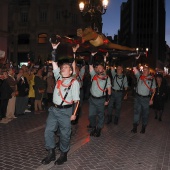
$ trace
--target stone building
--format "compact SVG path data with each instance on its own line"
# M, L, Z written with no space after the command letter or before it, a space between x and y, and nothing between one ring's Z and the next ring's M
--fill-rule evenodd
M57 34L61 36L69 36L76 35L77 28L80 28L82 25L82 20L80 12L78 6L77 0L63 0L65 1L59 0L10 0L9 5L9 37L8 41L9 45L9 55L10 59L18 64L22 62L28 61L28 57L35 61L35 62L39 59L45 61L49 56L51 52L51 46L49 42L49 39L52 34Z
M8 39L8 2L7 0L5 1L0 1L0 50L5 51L5 58L1 59L0 58L0 63L2 63L6 62L7 55L8 49L7 51L8 47L7 49Z
M159 67L159 63L160 63L164 62L166 57L165 53L166 49L165 34L165 1L163 0L128 0L127 2L123 3L122 2L121 11L121 19L120 26L119 39L119 43L123 45L128 45L134 47L149 48L148 57L143 58L143 62L147 62L150 66L155 67Z

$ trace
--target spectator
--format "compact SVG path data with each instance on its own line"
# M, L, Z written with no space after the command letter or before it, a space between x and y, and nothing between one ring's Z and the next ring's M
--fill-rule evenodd
M6 119L6 112L9 99L12 97L12 93L13 91L9 85L7 81L8 75L9 74L5 71L4 70L2 77L3 75L2 83L0 87L1 98L0 111L0 121L1 119L0 123L8 123L9 121L9 119Z
M34 79L35 85L34 84L35 96L35 100L34 104L35 110L35 114L39 114L42 110L42 101L45 90L45 82L42 76L42 69L39 69Z
M156 90L153 101L153 106L155 113L155 119L157 119L158 118L158 114L159 114L159 121L162 121L162 116L164 109L165 98L167 90L166 85L163 81L163 76L161 74L157 74L156 77Z
M34 81L36 70L35 68L32 68L30 71L31 78L29 82L29 92L28 96L30 105L31 105L30 109L32 110L30 111L34 111L34 107L35 97L34 85L35 85Z
M10 120L17 117L14 115L15 111L16 96L18 95L17 86L17 82L15 78L14 79L15 72L13 68L9 68L8 72L8 76L7 81L9 85L12 89L13 90L12 94L12 98L9 99L7 107L6 117Z
M23 69L20 69L18 74L17 77L17 84L18 94L16 98L16 109L15 113L17 117L18 116L21 115L25 113L25 108L27 107L28 101L28 97L29 85L27 80L26 77L23 76L24 72Z

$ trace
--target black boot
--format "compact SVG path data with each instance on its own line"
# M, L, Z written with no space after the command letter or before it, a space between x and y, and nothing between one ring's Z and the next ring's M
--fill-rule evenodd
M100 137L101 133L101 129L99 128L97 128L94 134L94 137Z
M137 124L133 124L133 130L132 128L131 132L136 133L137 133Z
M60 165L67 161L67 152L61 152L60 157L56 160L54 164L56 165L56 164Z
M144 134L145 132L145 130L146 126L144 125L142 125L142 129L141 129L140 133Z
M119 119L116 115L114 119L114 124L117 125L118 123L118 119Z
M55 150L53 149L49 149L48 151L48 155L42 160L42 164L44 164L45 165L50 163L50 162L55 160L56 158L55 154Z
M58 141L55 146L55 149L59 149L60 147L60 141Z
M108 124L112 122L112 115L107 115L107 120L106 124Z
M90 136L94 136L96 133L96 128L97 127L93 128L91 132L90 131Z

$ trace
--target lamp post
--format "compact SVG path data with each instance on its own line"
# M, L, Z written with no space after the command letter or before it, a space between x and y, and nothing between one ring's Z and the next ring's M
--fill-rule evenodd
M84 0L79 3L79 8L81 13L83 17L85 17L89 19L90 17L90 25L92 28L93 29L98 32L102 32L102 18L101 16L106 13L107 8L108 4L108 0Z

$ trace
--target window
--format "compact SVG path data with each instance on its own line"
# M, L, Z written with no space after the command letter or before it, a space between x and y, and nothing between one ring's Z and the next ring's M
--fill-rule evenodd
M30 0L19 0L19 5L30 5Z
M27 23L28 21L28 12L26 11L22 11L20 15L21 15L21 23Z
M60 20L61 14L60 16L60 11L56 11L56 19L59 20Z
M40 10L40 22L46 22L47 20L47 11L46 10L42 10L41 12Z
M47 34L39 34L38 37L38 43L41 44L47 43Z

